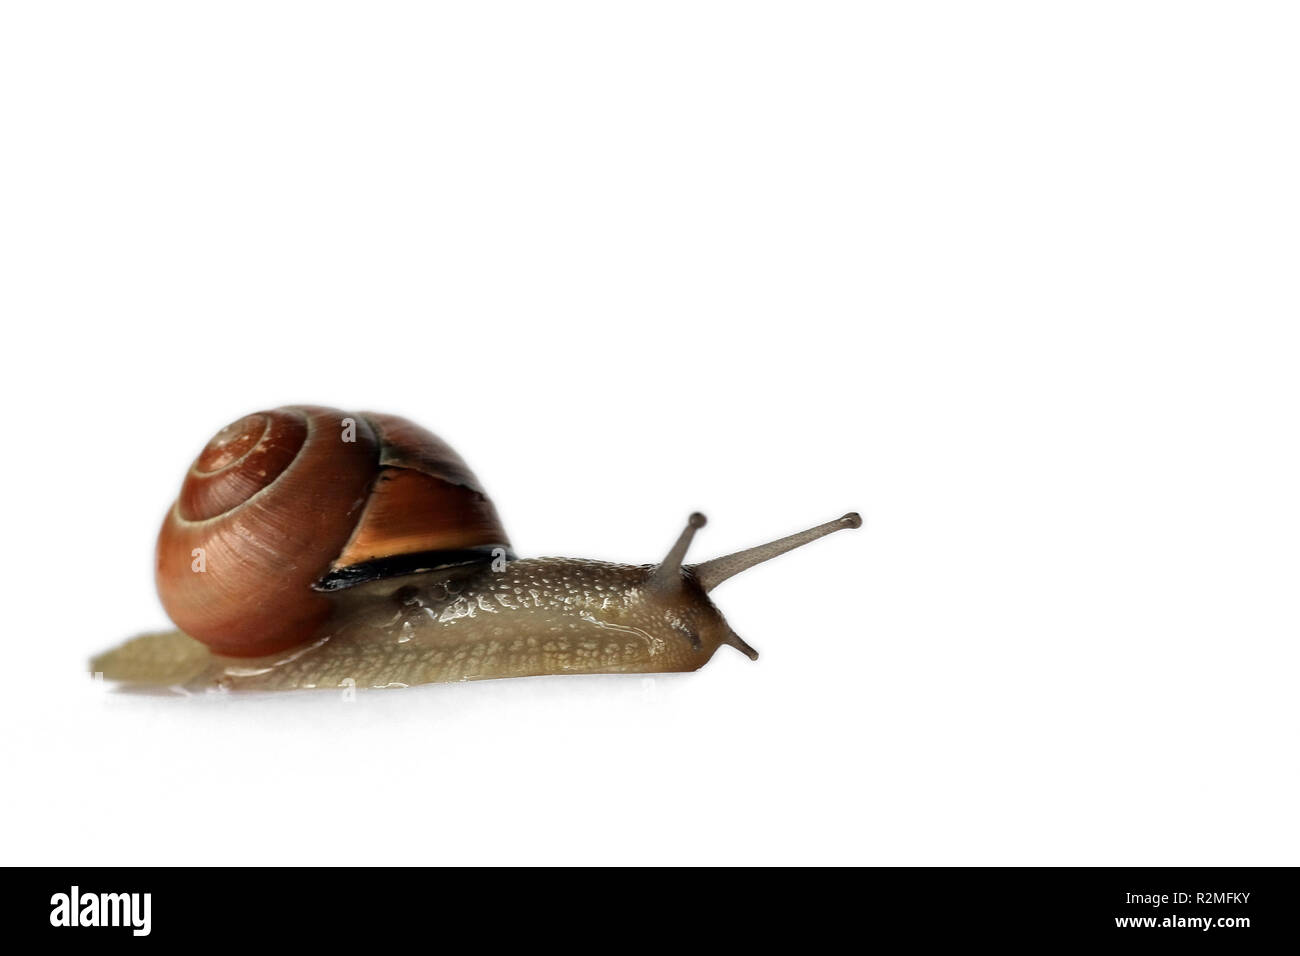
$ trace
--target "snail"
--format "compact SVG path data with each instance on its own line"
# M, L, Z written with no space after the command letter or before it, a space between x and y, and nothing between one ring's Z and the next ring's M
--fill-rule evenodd
M248 415L218 431L194 461L157 537L156 584L163 605L177 630L140 635L91 661L91 670L113 681L194 689L279 690L349 686L390 687L432 682L556 674L673 672L699 669L724 643L756 660L757 653L734 633L708 596L719 584L746 569L840 529L861 526L855 513L766 544L694 565L682 563L704 516L694 513L664 559L654 566L565 558L517 559L493 503L460 455L434 434L401 417L296 405Z

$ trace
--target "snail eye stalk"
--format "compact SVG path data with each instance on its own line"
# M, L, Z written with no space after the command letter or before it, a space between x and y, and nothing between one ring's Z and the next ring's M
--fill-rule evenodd
M771 542L704 562L694 567L694 576L705 592L711 591L723 581L759 564L839 530L860 528L862 521L861 517L853 511L835 520Z
M649 587L662 593L671 593L681 589L682 583L682 562L697 530L706 524L707 520L703 514L697 512L690 515L686 526L667 555L651 574L648 584Z

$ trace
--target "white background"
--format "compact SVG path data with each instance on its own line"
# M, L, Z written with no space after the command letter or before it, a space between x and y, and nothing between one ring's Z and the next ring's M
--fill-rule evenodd
M4 402L3 861L53 864L438 863L1297 864L1300 467L1297 427L1300 22L1289 4L291 3L215 4L7 2L0 17L0 250ZM661 677L546 678L365 693L349 705L333 692L193 700L116 694L81 673L90 654L166 621L152 590L152 539L187 465L215 429L246 412L295 401L405 413L451 440L488 485L520 552L655 561L696 507L711 517L692 554L698 560L859 509L868 523L730 581L714 595L736 629L763 653L756 664L725 648L699 673Z

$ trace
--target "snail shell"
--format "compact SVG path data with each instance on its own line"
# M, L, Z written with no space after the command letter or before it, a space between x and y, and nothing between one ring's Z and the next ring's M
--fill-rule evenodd
M296 405L248 415L220 430L207 444L188 471L178 497L162 524L156 551L156 583L165 610L180 629L223 656L248 657L271 654L309 641L334 610L328 593L378 578L488 560L495 549L508 554L509 542L493 504L470 469L448 444L403 417Z

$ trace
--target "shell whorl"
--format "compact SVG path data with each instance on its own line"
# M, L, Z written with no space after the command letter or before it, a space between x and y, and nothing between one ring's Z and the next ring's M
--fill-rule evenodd
M187 473L176 506L181 517L189 522L214 518L243 504L261 489L273 483L296 458L307 437L308 427L306 416L283 409L246 416L220 430L202 451Z

